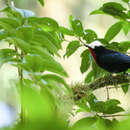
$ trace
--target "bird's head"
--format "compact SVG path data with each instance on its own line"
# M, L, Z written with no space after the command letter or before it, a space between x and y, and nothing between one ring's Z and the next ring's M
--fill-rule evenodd
M97 40L89 44L84 44L84 46L88 47L88 48L92 55L96 63L96 55L97 55L103 52L104 48L100 41Z
M97 41L97 40L89 44L85 44L85 46L94 50L95 49L99 47L103 47L103 46L100 41Z

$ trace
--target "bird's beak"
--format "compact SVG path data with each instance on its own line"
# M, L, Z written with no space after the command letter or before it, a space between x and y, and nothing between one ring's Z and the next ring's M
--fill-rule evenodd
M89 48L92 48L87 44L85 44L83 45Z

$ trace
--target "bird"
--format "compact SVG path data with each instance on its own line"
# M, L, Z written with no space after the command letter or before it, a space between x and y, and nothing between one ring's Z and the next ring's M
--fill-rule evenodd
M88 47L89 50L96 64L101 68L111 73L119 73L121 72L126 73L126 72L130 67L130 56L127 55L119 52L108 49L105 47L103 45L100 41L97 40L89 44L83 44L87 47Z

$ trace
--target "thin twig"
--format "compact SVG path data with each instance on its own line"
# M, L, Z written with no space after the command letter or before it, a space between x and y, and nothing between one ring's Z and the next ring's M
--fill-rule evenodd
M64 38L63 40L67 42L72 42Z
M110 98L109 94L109 90L108 86L106 86L107 96L107 100L111 99Z
M86 42L85 44L79 36L78 38L79 40L82 44L84 47L86 44Z
M130 116L130 114L117 114L115 115L98 115L101 117L112 117L125 116Z

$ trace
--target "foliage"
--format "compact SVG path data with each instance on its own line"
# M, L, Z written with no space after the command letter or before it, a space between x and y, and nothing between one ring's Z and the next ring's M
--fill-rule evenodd
M125 35L127 35L129 31L130 27L129 21L130 17L130 10L122 4L114 2L107 2L101 7L97 10L91 12L91 15L98 14L106 14L111 16L118 20L118 21L109 28L105 35L103 39L99 38L97 34L92 29L88 29L84 28L82 22L70 15L69 19L70 25L70 29L65 27L60 26L54 19L46 17L36 17L33 12L29 10L19 9L11 5L1 10L2 14L4 12L8 17L0 17L0 41L6 41L11 48L0 49L0 68L4 63L9 63L18 69L19 81L15 81L14 84L17 88L20 98L21 110L18 122L12 126L4 129L22 130L37 129L50 129L59 130L57 129L67 130L104 129L120 129L124 127L126 129L130 129L129 123L130 119L127 119L125 123L122 121L119 123L115 118L116 114L120 112L125 111L120 105L120 101L116 99L110 99L106 101L99 101L95 95L90 91L89 91L87 96L73 103L79 107L76 111L76 114L80 112L92 112L96 113L91 117L88 117L81 119L75 123L71 128L69 125L68 116L72 111L73 104L71 103L73 99L72 91L70 87L64 79L68 75L60 63L55 60L55 56L60 57L58 52L62 47L62 42L67 40L65 39L67 35L75 38L76 40L70 41L66 49L65 56L68 58L80 47L85 43L89 44L90 43L96 40L101 41L106 47L126 53L130 47L130 42L126 41L118 42L112 41L122 29ZM92 68L84 80L84 83L87 85L100 77L104 76L109 74L103 70L96 65L93 60L89 53L88 48L80 54L81 60L81 64L80 69L81 73L87 72L89 68ZM125 83L120 85L124 93L127 93L129 85ZM68 107L65 106L66 102L71 107L69 111L64 112ZM128 5L129 7L129 0L121 0ZM38 0L43 7L44 4L44 0ZM111 121L106 117L113 117Z

